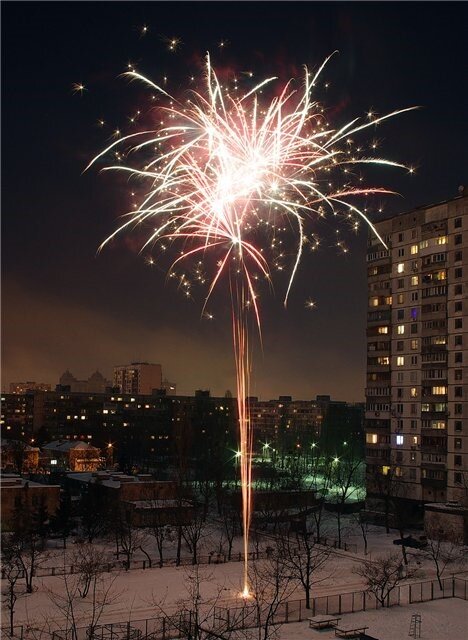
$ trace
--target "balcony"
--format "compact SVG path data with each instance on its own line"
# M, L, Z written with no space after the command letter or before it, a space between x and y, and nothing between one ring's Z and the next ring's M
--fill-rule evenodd
M445 489L446 487L446 479L432 478L421 478L421 485L424 487L430 487L436 489Z

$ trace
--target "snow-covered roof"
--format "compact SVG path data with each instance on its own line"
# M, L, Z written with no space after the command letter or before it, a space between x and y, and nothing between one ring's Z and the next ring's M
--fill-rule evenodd
M73 441L67 440L63 441L59 440L58 441L54 441L42 446L43 449L53 451L66 451L73 450L83 450L96 449L91 445L82 441Z

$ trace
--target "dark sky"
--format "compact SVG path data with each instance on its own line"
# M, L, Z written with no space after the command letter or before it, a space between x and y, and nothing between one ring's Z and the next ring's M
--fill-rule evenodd
M131 131L127 118L142 101L145 90L117 78L130 60L154 80L169 75L173 91L180 91L189 74L199 75L198 59L210 49L215 67L253 71L260 77L276 74L284 80L299 72L304 63L315 69L334 49L340 50L322 76L331 86L320 94L339 125L371 108L380 113L417 104L423 108L390 121L378 129L384 155L419 167L415 176L391 168L370 173L372 180L398 191L400 195L383 199L384 215L455 196L459 184L467 184L467 3L167 2L2 3L3 137L3 387L13 380L41 380L55 384L65 367L81 378L98 368L109 376L114 364L137 360L161 362L165 376L177 382L179 393L191 393L197 388L210 388L215 395L234 388L229 316L222 292L213 302L214 321L200 320L201 300L187 301L166 280L162 269L148 267L131 242L120 242L96 256L97 245L115 228L117 217L127 209L129 188L114 176L82 171L88 160L104 146L113 126ZM342 228L351 250L345 257L324 242L321 250L304 259L286 312L282 306L281 283L275 296L262 296L264 353L256 353L252 392L266 399L283 393L306 399L325 392L339 399L362 400L365 383L365 329L366 303L364 227L357 237ZM183 43L177 54L169 52L161 36L180 37ZM82 96L71 92L73 82L83 82L87 89ZM318 305L314 312L305 309L304 300L312 297ZM95 122L102 117L109 125L100 130ZM223 51L217 46L221 38L229 42ZM143 23L149 27L146 37L140 37Z

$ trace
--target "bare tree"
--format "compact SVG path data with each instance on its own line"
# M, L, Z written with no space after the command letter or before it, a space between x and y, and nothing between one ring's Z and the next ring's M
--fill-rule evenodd
M164 542L173 540L173 534L172 527L167 523L162 515L156 511L151 515L151 523L148 529L150 535L154 537L159 557L159 567L163 567L164 563Z
M71 561L74 568L74 572L79 576L79 580L77 584L77 590L81 598L85 598L88 594L93 581L103 573L104 569L102 558L102 553L97 549L91 545L87 544L81 544L77 546L72 555Z
M430 526L426 526L427 545L423 551L423 556L432 561L435 567L439 588L443 590L442 576L447 567L457 562L464 562L463 548L461 547L462 539L456 536L455 532L451 529L443 528L440 522L433 522Z
M44 545L44 541L42 528L38 524L38 515L42 514L42 511L36 512L29 508L27 504L22 503L14 510L12 521L12 533L6 536L5 540L10 550L11 556L22 570L25 581L27 593L33 593L33 579L38 567L44 562L48 555Z
M363 539L364 547L364 554L367 555L368 553L368 537L370 530L370 524L365 517L365 512L361 512L354 514L353 519L358 525Z
M173 630L182 637L192 640L230 640L231 632L234 628L229 615L219 615L218 607L223 596L223 589L221 585L213 596L207 596L204 592L204 585L212 582L213 573L197 565L186 569L183 583L186 595L177 602L177 613L171 613L169 609L165 604L165 598L156 598L154 593L151 603L162 617L166 629Z
M235 537L239 532L239 516L238 512L234 509L227 505L224 505L222 509L222 514L223 530L226 538L228 550L227 558L229 562L232 557L232 552L233 542Z
M56 609L61 619L61 630L65 638L69 640L78 640L78 627L87 626L87 638L93 638L97 627L105 611L112 605L116 604L121 593L116 592L114 585L117 575L95 573L91 579L86 597L79 606L82 584L82 576L65 574L61 577L62 589L55 591L47 589L48 596Z
M117 548L117 554L123 553L125 559L124 564L125 570L129 570L132 558L135 552L139 549L143 550L143 545L147 540L147 533L143 528L138 528L134 525L131 511L122 506L116 511L114 522L114 529Z
M18 599L17 582L22 576L23 571L15 555L14 550L3 544L2 555L2 577L4 580L3 596L2 601L6 609L9 613L9 627L10 635L13 636L14 632L14 618L16 601Z
M255 624L248 637L260 640L268 640L277 636L280 624L278 616L280 606L290 597L297 587L289 577L289 569L282 559L281 554L275 549L267 560L255 561L250 565L249 580L251 591L251 600L252 604L247 606L253 610Z
M363 562L354 569L354 573L364 578L368 592L373 594L382 607L390 606L390 595L403 579L414 576L415 570L404 570L399 554L392 554L390 553L372 562Z
M305 593L306 608L310 609L310 602L312 586L325 578L316 578L317 573L326 563L330 554L330 550L317 544L314 537L314 532L307 529L307 522L305 525L304 530L296 532L293 536L286 533L279 538L279 552L281 559L286 565L290 579L299 584Z
M182 527L182 535L192 555L192 564L194 565L198 564L198 553L202 539L205 537L205 531L206 523L203 516L203 512L199 509L195 508L192 516Z
M346 505L351 498L358 499L362 498L363 492L363 478L362 469L363 461L361 457L354 454L351 448L348 453L340 459L336 458L332 461L331 481L333 489L333 499L335 510L337 525L338 545L341 549L342 537L342 518L345 512Z

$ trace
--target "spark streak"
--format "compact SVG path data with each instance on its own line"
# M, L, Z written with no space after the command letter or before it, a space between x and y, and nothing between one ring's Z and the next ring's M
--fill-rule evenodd
M247 401L251 369L250 319L255 321L261 339L260 309L255 285L259 273L271 286L271 266L266 249L277 243L258 239L260 223L264 222L261 233L268 232L278 224L291 229L296 248L284 298L285 305L301 259L307 225L329 213L345 210L364 220L385 246L369 218L354 204L356 196L393 193L385 188L353 187L331 188L329 172L337 168L370 163L392 167L403 167L400 163L357 155L350 156L351 136L409 109L401 109L365 122L357 118L337 129L329 127L320 105L310 97L328 58L313 76L305 69L303 87L295 88L292 80L268 103L260 97L276 78L267 78L242 95L237 94L237 80L232 94L227 86L221 86L207 55L205 90L191 92L191 99L182 103L149 79L133 70L123 74L131 79L140 81L169 101L160 110L164 117L158 127L121 137L96 156L87 168L116 147L125 147L121 157L144 157L142 162L131 166L113 165L105 169L128 172L138 179L149 183L149 188L137 209L126 214L128 219L103 242L100 249L120 232L127 231L144 222L152 223L144 246L179 242L184 248L170 268L191 259L202 259L212 274L202 314L214 289L227 279L230 289L234 356L236 366L244 540L244 596L249 594L247 561L252 504L252 452L253 438ZM181 42L175 38L168 43L175 49ZM312 308L316 305L310 300L306 306Z

